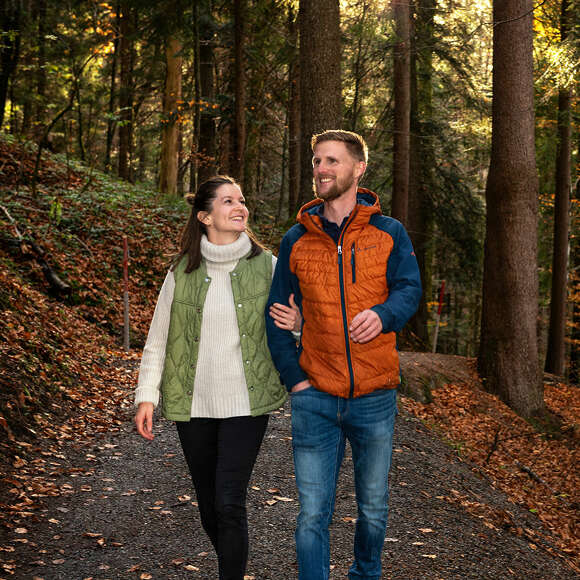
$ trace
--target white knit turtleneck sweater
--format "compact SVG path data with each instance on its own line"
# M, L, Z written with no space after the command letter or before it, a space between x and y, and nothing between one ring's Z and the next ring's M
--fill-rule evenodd
M191 416L196 417L226 418L236 416L246 416L251 413L243 368L239 333L229 273L234 269L240 259L250 251L251 245L248 235L243 232L235 243L224 245L211 244L204 235L201 244L201 252L211 281L204 306ZM165 350L175 283L173 272L167 274L160 293L142 358L135 398L136 406L141 402L151 402L157 405L159 400L159 392L165 357Z

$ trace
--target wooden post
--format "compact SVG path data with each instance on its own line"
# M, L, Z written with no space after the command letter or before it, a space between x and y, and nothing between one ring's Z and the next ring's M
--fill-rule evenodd
M123 281L124 315L124 349L128 352L130 348L129 327L129 303L128 280L128 268L129 254L127 237L123 236Z

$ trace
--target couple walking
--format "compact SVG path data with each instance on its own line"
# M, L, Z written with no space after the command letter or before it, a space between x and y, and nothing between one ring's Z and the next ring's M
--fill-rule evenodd
M338 476L347 440L351 444L358 513L350 578L372 580L381 578L381 555L387 523L388 484L396 406L396 390L400 380L395 334L415 312L421 295L420 276L410 240L401 223L382 214L376 194L358 186L367 166L367 145L359 134L333 129L312 136L314 199L299 210L296 225L284 236L277 259L262 247L248 228L248 211L239 185L229 177L219 175L202 184L194 196L186 196L193 209L181 237L181 247L163 283L145 347L135 397L137 430L145 439L153 440L153 411L160 401L164 417L174 421L196 492L202 524L218 555L220 580L243 580L248 554L246 499L249 480L268 422L268 413L291 399L293 456L300 506L296 534L299 580L320 580L329 578L329 531Z

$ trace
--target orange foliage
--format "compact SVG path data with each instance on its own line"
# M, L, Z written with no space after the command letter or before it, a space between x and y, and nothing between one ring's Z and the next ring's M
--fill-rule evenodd
M454 385L448 384L433 391L433 404L424 404L405 398L402 403L406 409L452 442L462 456L475 464L474 468L484 475L499 489L506 493L512 501L535 513L553 535L551 542L539 542L543 546L556 543L558 550L547 549L567 559L576 571L580 571L580 536L578 528L578 515L580 476L577 465L577 448L580 435L580 389L563 384L545 384L545 402L554 423L552 432L541 432L517 415L495 396L485 392L478 383ZM530 530L515 530L533 541L534 533ZM461 504L462 498L456 498Z

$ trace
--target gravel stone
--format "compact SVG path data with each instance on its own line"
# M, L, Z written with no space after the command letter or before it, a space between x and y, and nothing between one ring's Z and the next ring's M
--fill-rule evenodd
M172 422L156 420L154 442L143 441L134 431L130 416L119 433L69 445L53 477L63 495L43 498L43 508L36 517L23 518L20 524L29 531L24 535L1 529L0 546L14 551L0 551L0 578L58 580L137 578L171 579L190 578L217 579L216 557L199 521L194 493ZM457 496L510 513L517 526L545 532L536 516L509 502L503 494L493 488L471 465L461 460L457 453L416 420L402 412L397 419L391 478L390 518L383 556L383 578L398 580L508 579L549 580L579 578L562 560L514 533L512 527L491 528L482 517L470 514L458 502L447 499ZM250 485L247 507L250 525L250 557L246 576L257 580L297 578L293 532L299 507L293 474L289 402L280 412L273 413ZM352 546L356 511L350 454L347 450L338 485L335 516L331 528L331 579L345 578L352 559Z

